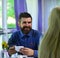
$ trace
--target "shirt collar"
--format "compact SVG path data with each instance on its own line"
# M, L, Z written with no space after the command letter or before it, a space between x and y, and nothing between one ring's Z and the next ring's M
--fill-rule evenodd
M32 30L27 34L27 36L31 37L29 36L32 36ZM23 34L21 30L20 29L21 37L22 37L26 35L26 34Z

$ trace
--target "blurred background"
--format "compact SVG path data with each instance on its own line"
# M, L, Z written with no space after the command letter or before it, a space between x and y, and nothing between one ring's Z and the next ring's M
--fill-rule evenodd
M18 20L18 17L21 12L29 12L32 16L33 19L32 24L32 28L36 30L38 30L43 33L41 34L43 34L47 31L48 27L48 18L52 9L57 6L60 6L60 0L0 0L0 51L2 48L2 44L3 40L7 42L8 42L9 37L10 37L13 32L19 29L19 28L17 24Z

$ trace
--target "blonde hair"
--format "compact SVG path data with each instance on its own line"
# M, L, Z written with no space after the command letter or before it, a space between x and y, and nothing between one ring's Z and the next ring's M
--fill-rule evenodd
M38 58L60 58L60 8L58 7L55 8L52 9L54 10L52 10L50 15L49 18L49 27L46 33L43 38L41 45L40 47L39 45Z

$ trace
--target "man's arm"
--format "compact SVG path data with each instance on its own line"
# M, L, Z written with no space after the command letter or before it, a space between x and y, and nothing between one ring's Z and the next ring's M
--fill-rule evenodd
M17 42L18 41L18 37L19 37L17 33L18 32L14 32L9 39L8 42L9 47L11 47L15 45L17 45L16 41Z
M38 57L38 50L34 50L34 55L32 56L37 57Z
M9 39L8 42L9 49L8 50L8 54L11 55L15 53L16 53L15 48L16 41L15 43L16 39L16 37L14 33L13 33Z
M35 41L36 45L35 43L35 49L37 50L34 50L34 57L38 57L38 48L40 41L41 40L43 35L41 34L43 33L38 32L36 37L34 38L36 38Z

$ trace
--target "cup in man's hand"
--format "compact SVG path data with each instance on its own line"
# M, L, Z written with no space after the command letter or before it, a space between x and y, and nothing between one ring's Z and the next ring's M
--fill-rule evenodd
M15 46L15 49L18 53L22 47L23 49L24 47L24 46Z

